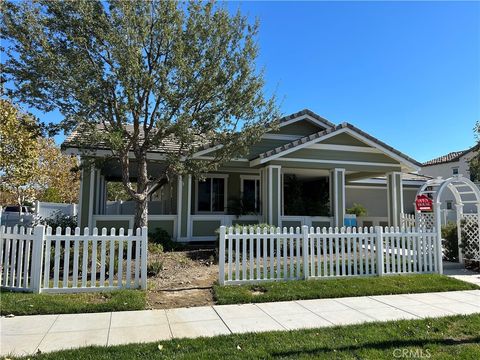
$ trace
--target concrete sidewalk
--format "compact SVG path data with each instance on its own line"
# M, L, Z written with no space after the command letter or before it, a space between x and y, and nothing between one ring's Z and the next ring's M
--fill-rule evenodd
M185 337L195 337L237 333L314 328L367 322L444 316L458 314L480 313L480 290L448 292L376 296L310 300L237 305L228 305L174 309L85 314L22 316L11 318L1 318L1 348L0 355L21 355L32 354L39 350L43 352L93 345L105 346L131 343L150 342Z

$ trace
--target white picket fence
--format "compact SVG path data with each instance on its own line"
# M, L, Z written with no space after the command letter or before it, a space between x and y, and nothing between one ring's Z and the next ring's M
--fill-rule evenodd
M76 228L73 233L69 227L64 230L57 228L54 234L51 228L40 225L33 228L26 229L22 227L6 228L2 226L0 232L0 284L2 288L19 291L31 291L37 293L44 292L53 293L102 291L123 288L139 288L146 289L147 273L147 228L137 229L135 235L131 229L125 234L122 228L118 233L112 228L109 235L104 227L100 235L96 227L91 232L86 227L81 235L80 228Z
M322 228L309 228L305 225L301 228L271 228L259 229L244 227L243 229L221 226L220 231L219 266L219 284L232 284L253 283L266 281L359 276L368 276L390 274L423 273L442 273L441 252L438 235L434 229L396 228L383 228L379 226L368 228Z

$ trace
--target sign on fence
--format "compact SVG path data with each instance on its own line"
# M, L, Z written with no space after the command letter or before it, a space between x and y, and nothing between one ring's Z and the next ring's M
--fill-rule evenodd
M355 276L368 276L390 274L442 272L441 245L434 229L399 228L387 227L355 228L315 229L305 226L301 228L267 228L263 229L250 227L236 228L221 226L220 231L219 270L219 284L229 284L252 283L266 281Z
M126 235L122 228L118 233L112 228L109 235L104 227L99 235L97 227L91 231L86 227L81 235L80 228L76 228L73 233L69 227L64 230L57 228L54 233L52 228L40 225L33 228L6 228L2 226L0 232L0 287L19 291L48 292L71 292L100 291L124 288L139 288L146 289L147 273L147 228L137 229L135 235L130 228Z

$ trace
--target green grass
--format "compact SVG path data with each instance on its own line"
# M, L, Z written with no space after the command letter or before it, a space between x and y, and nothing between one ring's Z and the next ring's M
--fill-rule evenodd
M124 290L100 293L52 294L38 294L4 291L2 290L0 294L0 315L6 315L10 314L19 315L28 315L47 314L101 312L137 310L141 310L145 308L146 304L146 292L138 290Z
M378 360L399 358L446 359L466 359L477 360L480 356L480 314L475 315L447 317L435 319L393 321L384 323L375 323L338 327L292 331L229 335L210 338L184 339L172 340L146 344L136 344L108 347L93 347L36 355L34 359L63 359L67 360L97 359L101 360L112 359L223 359L309 359L313 358L328 359L374 359ZM402 351L411 355L401 357Z
M230 285L226 286L214 285L214 292L215 298L218 304L252 303L257 302L283 301L303 299L334 298L340 297L411 293L449 291L478 289L478 286L442 275L434 274L419 274L417 275L394 275L379 277L365 277L310 280L269 282L253 285Z

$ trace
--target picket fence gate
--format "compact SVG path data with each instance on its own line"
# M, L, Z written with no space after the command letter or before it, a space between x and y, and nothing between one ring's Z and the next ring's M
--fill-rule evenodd
M130 228L125 235L124 229L120 229L118 235L113 227L107 235L107 229L103 228L100 235L96 227L91 231L86 227L81 235L80 227L75 228L73 233L68 226L63 232L60 227L53 233L52 228L39 225L33 229L20 227L9 228L1 227L0 232L0 284L2 288L17 291L23 291L57 293L102 291L123 288L139 288L146 289L147 275L147 248L148 244L147 227L137 228L135 235Z
M442 251L438 234L435 229L379 227L361 228L310 228L306 226L294 228L267 228L261 229L252 227L234 228L221 226L220 231L219 254L219 284L233 284L254 283L266 281L291 280L318 278L365 276L392 274L425 273L442 273Z

